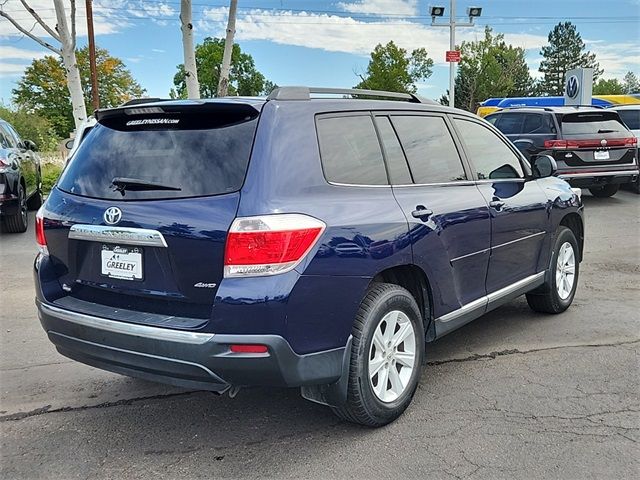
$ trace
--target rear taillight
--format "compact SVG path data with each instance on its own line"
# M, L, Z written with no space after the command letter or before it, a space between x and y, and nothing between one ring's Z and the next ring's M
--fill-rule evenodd
M228 233L225 250L224 277L261 276L282 273L292 270L307 254L317 242L325 228L325 223L315 218L300 214L276 214L252 217L236 218L233 223Z
M4 157L0 156L0 168L9 167L10 165L10 163L6 157Z
M544 148L549 149L566 149L567 147L567 141L563 140L545 140L544 143Z
M44 230L43 206L38 211L35 218L35 225L36 241L39 247L41 253L48 254L47 242Z
M637 137L631 137L627 138L618 138L604 139L604 144L602 139L592 139L570 140L545 140L544 147L548 149L568 149L591 148L623 147L631 148L637 146Z

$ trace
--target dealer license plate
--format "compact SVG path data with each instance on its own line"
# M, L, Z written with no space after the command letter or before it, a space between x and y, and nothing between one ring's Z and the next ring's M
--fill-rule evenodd
M610 158L609 151L594 151L594 159L597 160L609 160Z
M143 275L142 250L137 247L130 248L118 246L103 245L101 252L101 274L107 277L128 280L143 280Z

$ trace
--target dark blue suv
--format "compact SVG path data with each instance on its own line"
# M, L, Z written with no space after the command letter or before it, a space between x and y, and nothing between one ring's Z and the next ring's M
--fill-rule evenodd
M576 289L584 237L581 196L554 174L554 159L545 155L528 162L497 129L474 115L423 101L415 96L380 92L288 87L276 90L266 99L244 98L162 102L97 111L97 123L70 162L36 218L37 239L41 250L34 265L40 322L60 354L98 368L180 386L234 394L239 387L261 385L301 388L304 398L330 406L341 418L375 427L389 422L404 412L416 390L427 344L523 293L534 310L559 314L571 305ZM339 94L344 98L310 98L313 94Z

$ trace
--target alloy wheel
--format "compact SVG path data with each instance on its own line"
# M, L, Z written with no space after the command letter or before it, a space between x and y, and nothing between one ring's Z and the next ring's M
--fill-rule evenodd
M563 300L567 300L572 292L575 280L575 255L573 247L568 241L562 244L558 253L556 264L556 286L559 297Z
M416 341L413 325L408 316L403 311L395 310L386 314L380 321L375 329L369 352L368 371L370 384L377 398L385 403L392 402L402 395L410 381L415 366L416 352Z

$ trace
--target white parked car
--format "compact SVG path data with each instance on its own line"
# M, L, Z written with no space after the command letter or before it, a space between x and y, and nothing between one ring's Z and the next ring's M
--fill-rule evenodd
M619 115L627 127L631 130L634 135L640 139L640 104L635 105L624 105L612 107ZM634 192L640 194L640 177L631 185ZM637 157L640 162L640 150L637 150Z
M77 130L75 137L67 141L65 145L69 152L67 156L67 161L71 158L77 150L80 144L96 124L96 120L94 116L89 116L86 121L83 122Z

